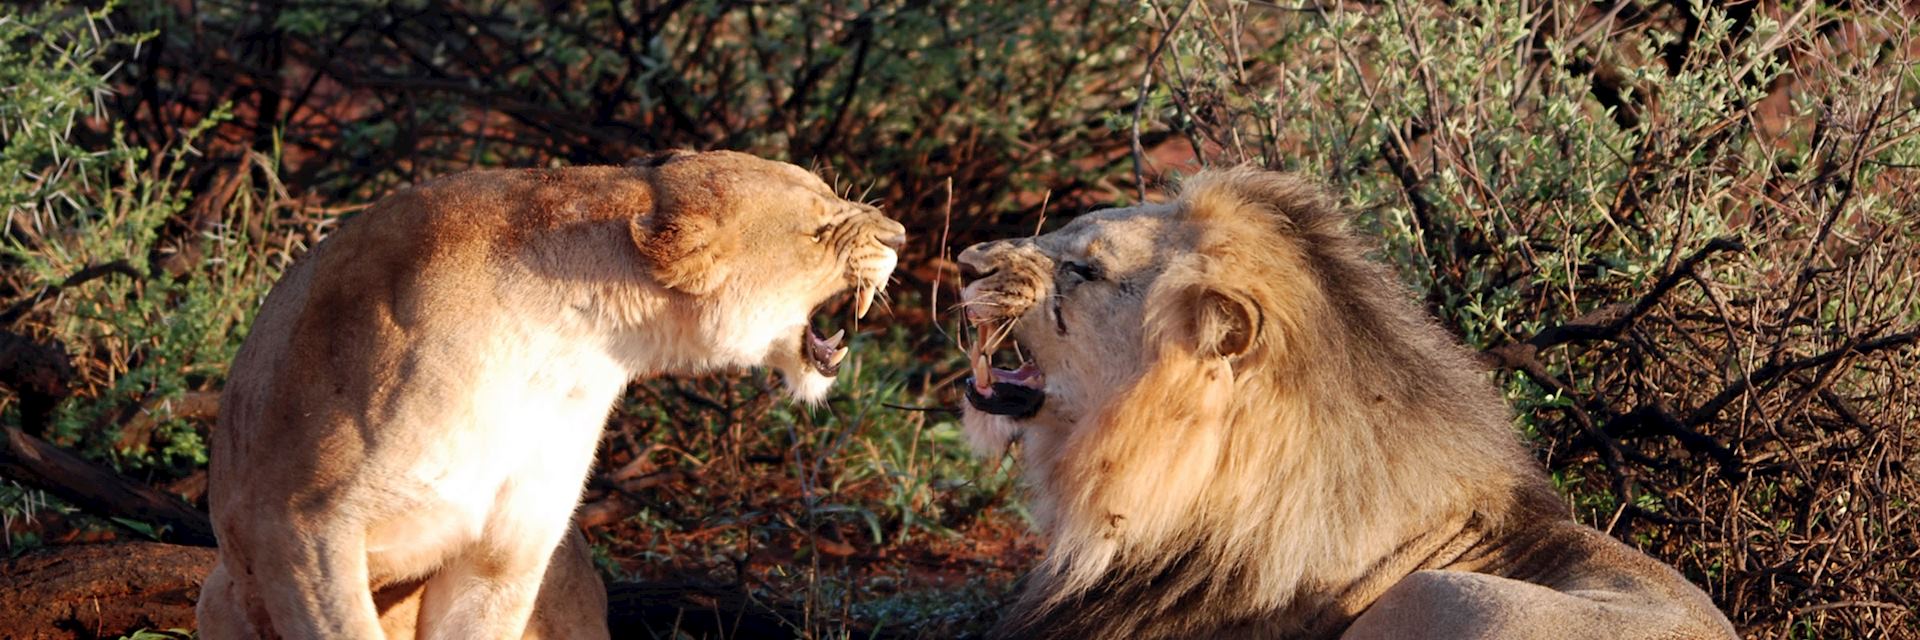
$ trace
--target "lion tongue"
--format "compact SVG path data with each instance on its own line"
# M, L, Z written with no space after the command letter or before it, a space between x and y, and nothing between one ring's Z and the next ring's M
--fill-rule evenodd
M968 355L974 387L978 392L991 396L992 386L996 382L995 369L991 365L991 356L998 348L1001 339L1005 335L988 328L985 324L976 322L976 328L979 332L980 338L969 348Z
M1044 389L1045 377L1034 362L1024 362L1019 368L1011 370L992 368L989 372L995 381L1003 382L1036 389Z
M991 366L989 354L976 350L970 357L974 389L984 396L991 397L995 383L1006 383L1034 389L1044 389L1046 379L1034 362L1023 362L1017 369L1004 369Z

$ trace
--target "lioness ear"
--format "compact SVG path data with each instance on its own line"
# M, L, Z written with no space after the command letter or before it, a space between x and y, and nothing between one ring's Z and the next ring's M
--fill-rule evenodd
M1235 357L1248 352L1259 337L1262 312L1256 304L1241 296L1209 288L1190 293L1192 332L1198 352L1202 357Z
M726 280L738 239L720 228L724 214L726 181L705 172L673 171L671 167L654 168L649 179L653 197L652 209L629 222L632 238L656 281L663 286L695 295L710 293Z
M659 167L677 159L695 155L695 152L682 149L671 149L665 151L655 152L629 161L627 166L634 166L652 168Z

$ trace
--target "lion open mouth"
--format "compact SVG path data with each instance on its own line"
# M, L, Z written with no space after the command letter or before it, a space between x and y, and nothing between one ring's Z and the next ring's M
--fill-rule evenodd
M851 349L842 343L847 333L843 327L829 337L822 337L815 327L822 322L810 322L802 331L801 354L805 362L823 376L836 378L840 366ZM850 290L852 308L856 322L866 316L878 292L878 287L863 285ZM837 302L850 296L844 292L831 297L812 312L809 318L832 317L822 313L834 307Z
M1045 400L1045 375L1035 361L1026 359L1011 335L1011 323L997 323L976 321L974 325L980 337L967 348L967 356L972 372L962 383L967 401L975 408L986 413L1026 419L1038 412ZM1012 369L993 367L993 358L1005 345L1018 365Z

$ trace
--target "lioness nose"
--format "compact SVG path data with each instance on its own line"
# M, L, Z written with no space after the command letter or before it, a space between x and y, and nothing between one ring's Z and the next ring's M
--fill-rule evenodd
M875 230L879 242L897 252L902 251L906 243L906 227L897 221L881 216L876 212L876 216L880 223Z

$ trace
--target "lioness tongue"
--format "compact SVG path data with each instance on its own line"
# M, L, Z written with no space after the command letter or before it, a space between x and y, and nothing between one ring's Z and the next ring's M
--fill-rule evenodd
M822 373L827 373L827 369L835 369L845 359L851 348L842 344L845 334L845 329L841 330L829 338L820 338L816 332L809 328L806 332L807 345L805 351L806 358L820 367L824 367Z

